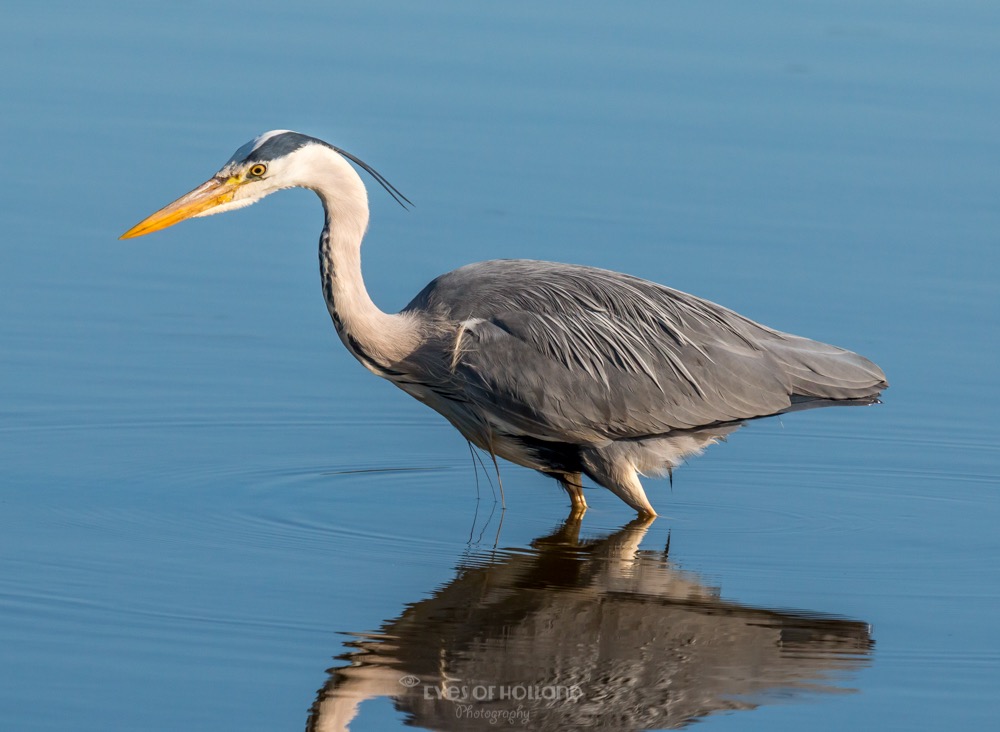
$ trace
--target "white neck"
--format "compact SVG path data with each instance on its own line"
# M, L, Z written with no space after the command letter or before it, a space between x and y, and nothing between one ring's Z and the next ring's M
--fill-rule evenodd
M363 365L379 375L415 349L419 338L415 325L408 316L383 313L371 300L362 278L360 250L369 217L366 189L356 171L344 158L334 151L320 146L310 146L308 163L300 172L300 185L316 192L324 205L326 220L319 247L320 270L324 297L333 322L344 344Z

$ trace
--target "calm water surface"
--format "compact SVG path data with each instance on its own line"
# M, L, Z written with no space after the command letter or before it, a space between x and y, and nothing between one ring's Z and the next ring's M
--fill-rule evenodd
M1000 233L1000 9L990 3L731 3L476 7L460 4L255 2L157 5L16 3L2 11L3 194L0 284L0 725L15 730L195 730L571 728L663 729L699 722L706 729L986 729L1000 716L999 428L997 387ZM664 516L644 524L607 491L592 488L583 524L565 523L568 502L551 480L504 464L505 514L462 439L442 419L358 366L338 343L321 300L314 258L322 212L311 193L286 193L242 213L188 223L144 240L116 241L123 230L213 173L237 146L265 129L288 127L326 138L368 160L417 203L407 214L374 187L364 270L375 302L397 310L433 276L469 261L501 256L563 260L623 270L716 300L769 325L857 350L884 366L892 385L880 407L818 410L752 423L646 492Z

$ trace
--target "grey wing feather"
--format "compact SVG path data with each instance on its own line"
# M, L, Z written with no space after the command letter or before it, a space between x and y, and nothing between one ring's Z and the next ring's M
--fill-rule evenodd
M546 439L568 439L595 442L660 434L674 430L776 413L790 406L797 399L854 399L872 396L887 385L882 371L867 359L839 348L772 330L708 301L634 277L595 268L527 260L499 260L467 266L434 280L408 307L441 322L460 324L450 363L451 388L516 431Z

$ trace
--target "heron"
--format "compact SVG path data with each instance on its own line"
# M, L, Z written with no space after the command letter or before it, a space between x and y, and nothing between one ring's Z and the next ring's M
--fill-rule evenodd
M695 429L734 423L817 404L874 402L888 383L882 370L870 360L850 351L766 327L712 302L641 278L594 267L532 260L491 260L467 265L433 279L400 313L385 313L371 300L362 276L361 247L369 220L368 193L357 169L365 171L402 205L411 203L376 170L357 157L321 139L288 130L272 130L241 146L212 178L123 233L122 239L153 233L184 220L243 208L285 188L302 187L316 192L326 213L318 247L322 292L335 329L347 350L366 368L440 413L472 444L488 453L555 478L570 497L572 513L584 513L583 475L606 488L642 516L657 516L638 476L666 475L677 463L677 435Z

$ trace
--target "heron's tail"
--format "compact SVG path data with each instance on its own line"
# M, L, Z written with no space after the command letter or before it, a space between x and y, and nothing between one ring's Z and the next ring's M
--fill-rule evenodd
M768 351L782 363L789 378L793 402L813 399L828 400L874 400L882 390L888 387L886 377L881 368L863 356L834 346L798 337L790 337L772 344Z

